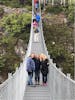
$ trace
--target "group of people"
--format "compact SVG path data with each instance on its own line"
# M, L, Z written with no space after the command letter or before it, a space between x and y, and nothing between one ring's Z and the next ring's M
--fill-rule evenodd
M27 64L26 62L27 67L25 68L27 68L28 78L29 76L28 81L28 85L33 85L33 81L31 80L33 80L33 76L34 74L32 73L35 73L35 85L40 85L40 72L42 75L42 81L43 85L47 85L47 77L49 69L48 68L49 65L47 57L43 54L38 55L36 54L31 54L27 59Z
M40 20L39 9L39 1L38 0L34 0L34 13L33 26L34 31L36 34L36 30L38 30L37 33L39 32L38 28Z
M42 81L43 85L47 85L47 80L48 70L48 66L49 66L47 57L43 54L38 55L36 54L31 54L27 59L27 64L26 62L27 67L25 68L27 68L28 76L29 77L28 80L28 85L33 85L33 80L32 82L33 78L33 75L35 75L35 84L38 85L40 84L40 72L42 75ZM36 37L35 40L36 41L37 40L38 41L39 27L40 18L39 9L39 0L34 0L34 14L33 25L34 33L36 33L34 36L38 37L37 39Z

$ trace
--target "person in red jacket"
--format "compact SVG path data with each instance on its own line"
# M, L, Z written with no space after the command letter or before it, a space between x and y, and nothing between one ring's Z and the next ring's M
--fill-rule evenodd
M38 0L34 0L34 4L37 3Z

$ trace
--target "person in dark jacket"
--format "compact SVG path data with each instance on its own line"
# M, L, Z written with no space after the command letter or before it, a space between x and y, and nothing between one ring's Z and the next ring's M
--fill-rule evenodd
M29 76L28 81L28 85L33 85L32 79L33 77L33 72L35 69L35 63L33 59L32 60L32 55L28 57L26 62L26 66L28 74L28 78Z
M46 57L46 59L41 61L41 69L42 77L43 85L47 85L47 80L48 70L49 72L48 68L49 64L48 63L48 59Z
M36 55L34 60L35 64L35 84L38 85L39 85L40 79L40 64L41 66L40 60L38 55Z

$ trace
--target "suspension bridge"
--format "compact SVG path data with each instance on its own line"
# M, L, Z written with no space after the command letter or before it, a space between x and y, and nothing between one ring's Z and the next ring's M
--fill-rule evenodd
M68 73L67 77L64 73L63 74L61 70L57 68L55 63L53 63L52 59L51 59L49 54L48 56L48 53L45 42L43 34L42 24L42 20L40 18L39 27L38 25L39 32L36 38L36 34L34 33L33 26L34 12L34 0L32 0L32 17L31 26L30 37L27 51L24 60L23 58L23 63L21 63L19 68L16 68L16 71L12 76L11 72L8 76L8 79L2 84L0 86L0 100L75 100L75 81L70 78ZM46 86L40 86L40 85L35 87L31 87L27 85L27 79L28 77L26 69L26 60L28 56L32 53L33 53L33 52L37 54L43 53L48 57L49 61L49 70L48 81L48 85ZM41 17L41 10L39 5L39 14ZM39 4L40 4L40 0L39 0Z

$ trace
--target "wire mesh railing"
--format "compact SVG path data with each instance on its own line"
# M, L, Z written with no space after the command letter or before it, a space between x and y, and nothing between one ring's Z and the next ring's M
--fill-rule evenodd
M23 100L24 93L26 86L27 80L28 74L27 76L26 65L26 60L28 56L29 56L31 52L29 51L31 51L32 37L32 32L33 30L32 25L32 21L31 24L30 37L28 46L26 54L24 60L23 58L23 63L21 63L19 69L18 67L13 75L11 73L7 76L9 76L7 80L2 84L0 86L0 100ZM33 0L32 1L33 3Z
M49 81L48 85L49 83L50 95L50 100L75 100L75 81L73 80L69 77L68 77L55 66L57 65L52 62L52 59L50 59L50 55L48 53L47 46L46 48L45 40L43 34L42 21L41 19L41 23L40 21L41 25L40 28L41 26L41 31L43 43L44 48L45 52L45 54L46 54L48 58L50 63L49 70L49 78L48 83ZM41 9L40 11L40 16L41 14Z

